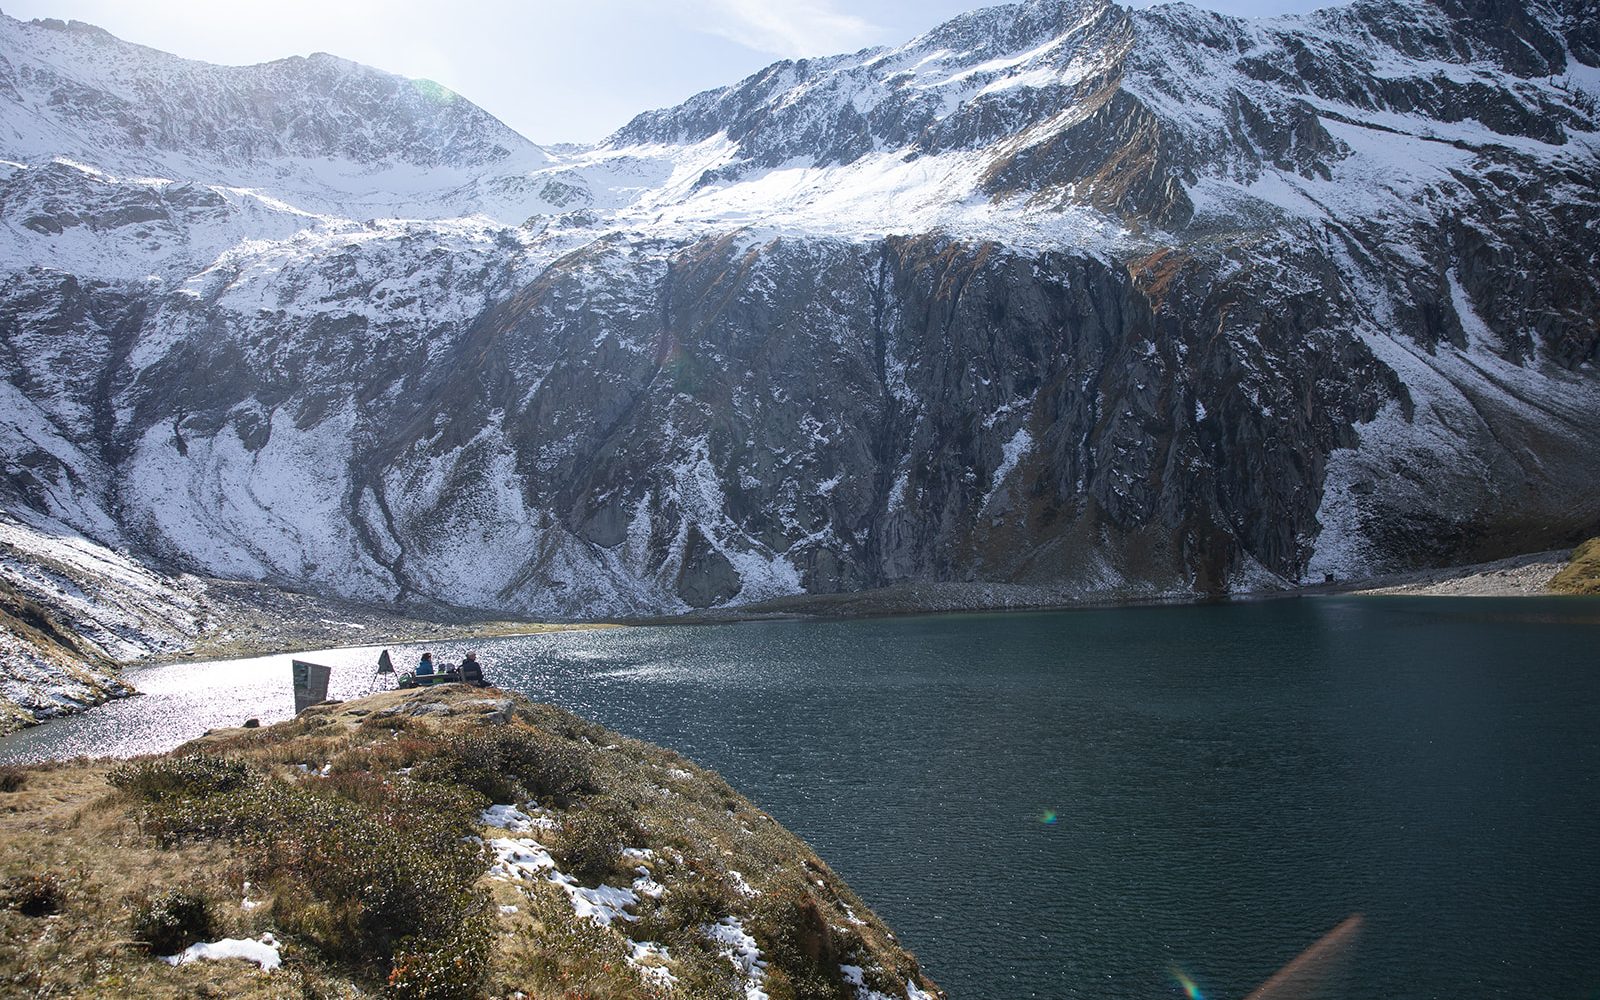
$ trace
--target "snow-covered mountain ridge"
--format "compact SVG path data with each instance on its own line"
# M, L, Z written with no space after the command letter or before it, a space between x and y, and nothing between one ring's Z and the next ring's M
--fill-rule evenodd
M88 175L158 192L170 181L199 182L290 204L301 214L448 216L505 210L504 189L550 161L542 150L467 100L431 82L409 80L322 53L247 67L213 66L130 44L82 22L39 21L24 23L0 15L0 96L6 103L2 142L7 159L34 166L60 160L88 168ZM520 206L528 198L519 190L508 197Z
M457 96L328 57L213 68L131 45L84 26L0 21L0 423L5 506L37 529L71 530L185 570L282 583L367 602L577 616L655 614L881 587L967 605L1211 593L1481 559L1563 544L1600 524L1600 265L1600 35L1590 0L1370 0L1305 16L1243 21L1176 4L1134 12L1100 0L1035 0L968 14L900 47L776 65L743 81L640 116L595 148L542 150Z

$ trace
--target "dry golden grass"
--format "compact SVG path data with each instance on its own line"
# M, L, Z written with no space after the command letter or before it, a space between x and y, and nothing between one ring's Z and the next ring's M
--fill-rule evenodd
M1567 566L1557 573L1547 586L1552 592L1571 595L1600 595L1600 538L1593 538L1576 548Z
M219 896L233 892L234 907L217 906L221 926L235 936L260 934L260 920L239 911L240 881L226 851L213 844L187 844L173 850L159 850L125 809L124 797L106 785L107 764L78 762L45 769L31 769L26 787L14 793L0 793L0 884L47 875L59 879L61 890L55 912L32 917L9 905L0 910L0 995L40 997L117 997L272 996L264 979L243 963L210 963L175 970L153 961L130 937L133 907L142 894L180 885L198 885Z
M838 973L841 963L866 967L869 986L902 997L908 980L933 989L879 919L809 848L712 773L658 747L620 736L562 711L492 692L452 687L390 693L315 709L276 727L215 732L175 752L242 761L246 786L219 791L162 760L133 778L102 761L25 768L15 791L0 792L0 882L11 901L47 895L54 912L39 915L37 902L0 908L0 996L75 997L415 997L642 998L743 998L745 980L703 928L728 916L740 919L769 964L763 988L775 1000L855 998ZM485 872L452 905L462 906L461 941L399 942L389 954L359 953L373 939L336 900L317 901L318 881L336 882L349 858L318 854L326 870L308 871L275 846L295 830L237 830L220 811L236 808L269 825L309 804L330 803L343 813L435 831L441 850L478 851L447 830L505 791L554 827L521 832L481 829L484 837L533 840L585 886L629 887L642 870L665 889L658 898L641 897L628 916L607 927L577 916L567 892L546 877L490 878L488 850L473 870ZM168 888L190 888L210 899L219 935L250 938L271 930L282 943L283 968L269 975L240 960L168 967L132 939L134 909L144 897ZM634 941L665 946L669 957L646 959L676 978L669 987L628 962ZM421 981L462 971L462 984L397 990L391 983ZM260 908L241 908L247 878ZM624 857L624 846L651 853Z

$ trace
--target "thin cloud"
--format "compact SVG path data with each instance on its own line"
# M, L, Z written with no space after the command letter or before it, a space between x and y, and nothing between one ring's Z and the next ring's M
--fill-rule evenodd
M699 30L722 37L754 50L789 58L798 58L852 51L871 43L881 35L881 29L864 19L835 9L831 0L701 0L693 5L704 19Z

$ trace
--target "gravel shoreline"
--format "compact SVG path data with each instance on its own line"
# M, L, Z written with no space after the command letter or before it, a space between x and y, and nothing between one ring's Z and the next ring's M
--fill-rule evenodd
M1342 592L1361 595L1485 597L1553 596L1548 588L1551 579L1570 561L1572 550L1553 550L1469 566L1415 572L1382 578L1356 585Z

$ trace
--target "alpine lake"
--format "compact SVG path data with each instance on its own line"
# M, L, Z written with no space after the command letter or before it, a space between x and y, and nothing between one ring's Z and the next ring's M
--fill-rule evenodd
M1369 998L1600 998L1600 599L1322 597L1188 606L610 629L427 646L446 662L476 648L491 681L681 752L716 771L817 849L891 925L953 999L1244 997L1342 923L1345 930L1297 966L1302 996ZM0 740L0 760L162 752L210 728L291 716L289 655L129 670L142 695ZM332 695L351 698L373 685L376 647L297 654L334 667ZM404 670L424 647L392 647Z

